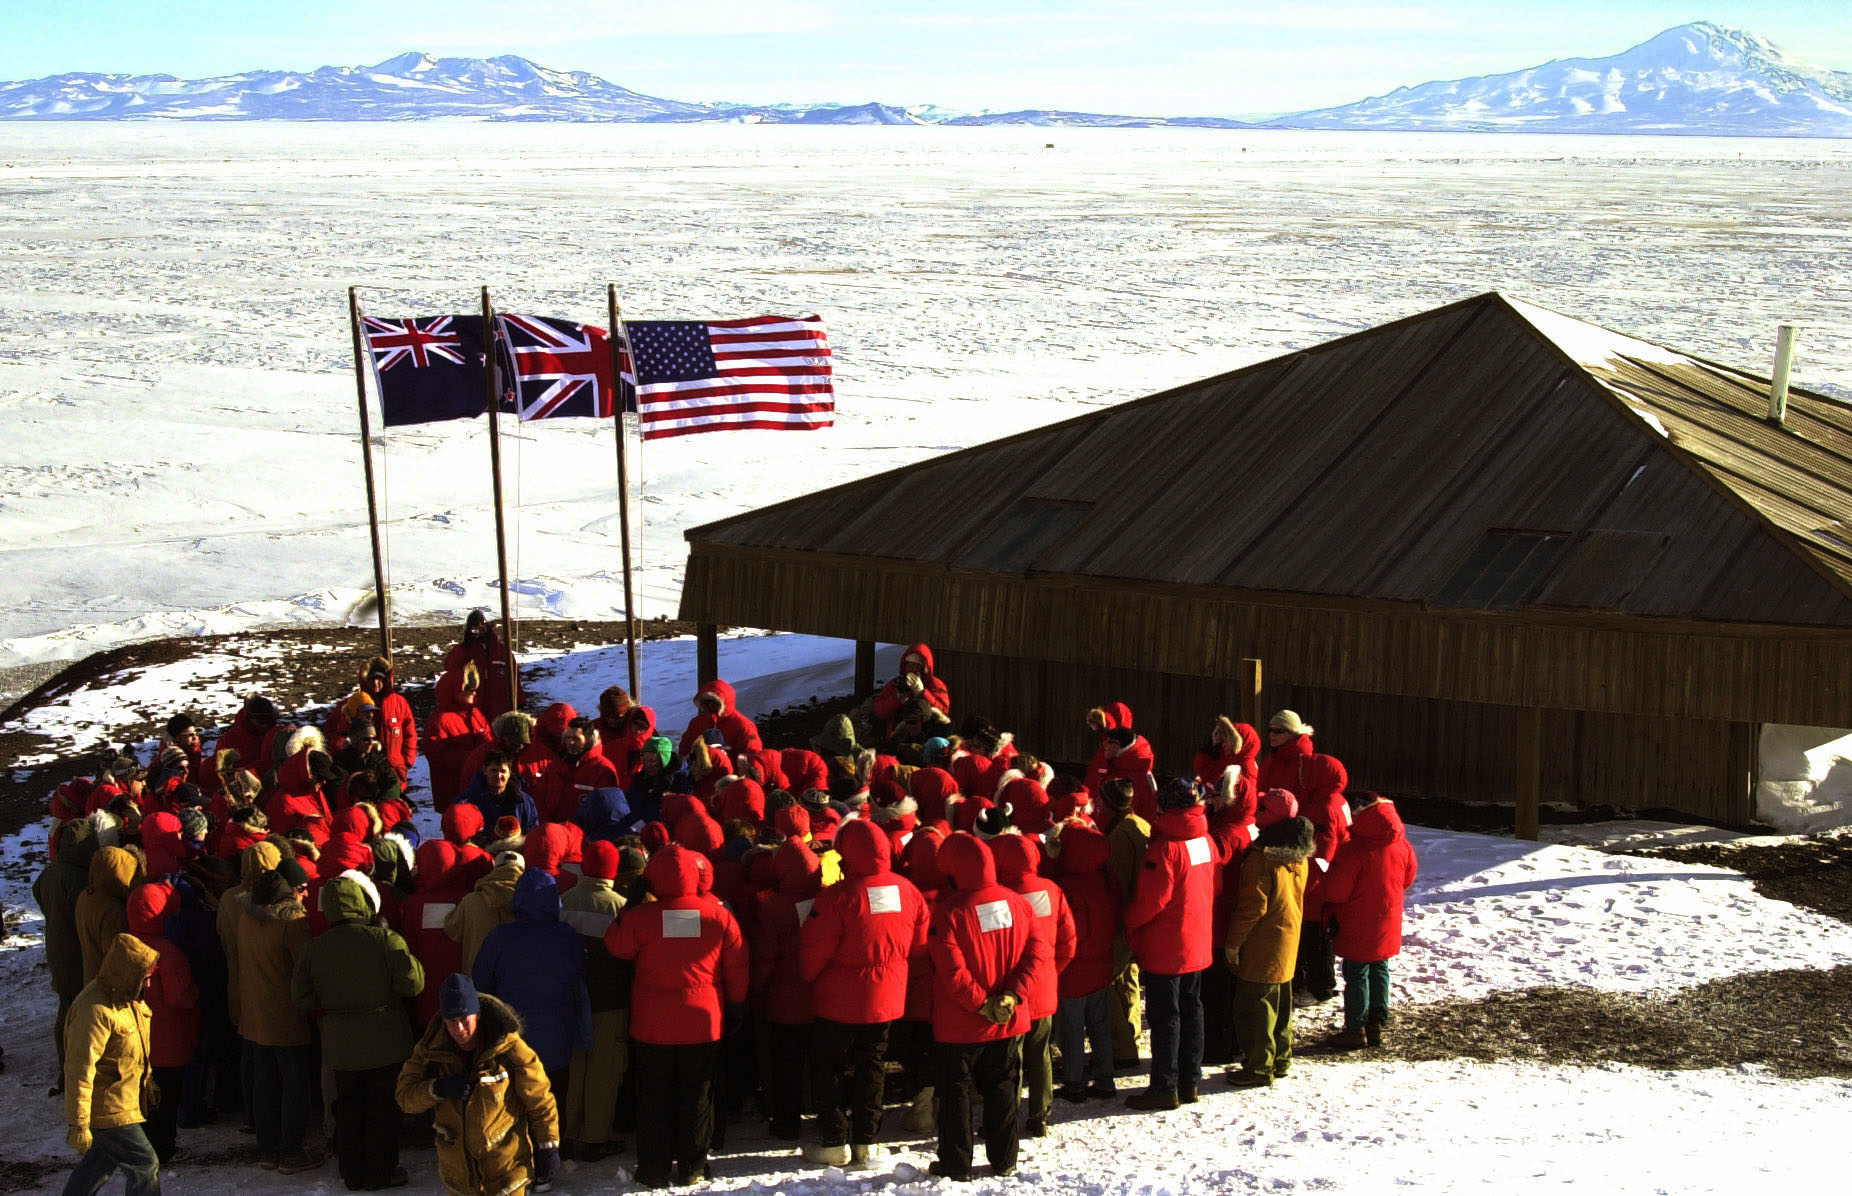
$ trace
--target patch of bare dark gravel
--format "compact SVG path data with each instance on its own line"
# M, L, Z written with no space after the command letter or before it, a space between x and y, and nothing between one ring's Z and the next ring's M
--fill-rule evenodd
M1852 966L1823 971L1799 970L1743 974L1664 996L1620 994L1575 988L1539 988L1491 994L1485 997L1412 1006L1395 1011L1383 1047L1356 1053L1356 1057L1422 1061L1460 1058L1583 1065L1620 1064L1654 1069L1681 1070L1758 1066L1784 1077L1852 1077ZM1302 1054L1328 1054L1316 1043L1309 1043Z
M1852 836L1817 835L1789 839L1778 843L1707 843L1634 850L1628 854L1729 868L1744 873L1762 895L1795 904L1852 924Z
M286 715L320 722L333 702L352 690L359 665L377 650L377 634L367 629L312 627L145 641L96 654L69 665L0 712L0 834L10 834L44 814L49 793L66 780L91 773L94 743L45 764L21 768L11 762L47 751L48 740L15 724L26 712L74 692L122 683L143 670L208 654L252 653L251 659L230 674L232 683L243 692L265 692ZM457 625L394 628L394 657L401 687L421 726L433 707L433 686L444 654L460 633ZM622 642L626 626L621 621L537 620L519 625L521 648L569 648ZM186 707L177 696L174 706L161 709L124 709L111 737L115 743L155 738L168 716ZM693 624L656 619L638 625L644 640L693 634ZM235 709L189 711L208 728L230 721Z

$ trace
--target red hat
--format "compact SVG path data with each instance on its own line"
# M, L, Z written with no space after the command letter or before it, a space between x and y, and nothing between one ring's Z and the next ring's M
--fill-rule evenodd
M1279 788L1266 790L1259 798L1255 820L1255 825L1260 828L1265 828L1298 815L1298 803L1294 794L1287 790Z
M582 874L591 878L610 880L615 878L620 868L619 850L615 844L604 840L594 840L583 848Z

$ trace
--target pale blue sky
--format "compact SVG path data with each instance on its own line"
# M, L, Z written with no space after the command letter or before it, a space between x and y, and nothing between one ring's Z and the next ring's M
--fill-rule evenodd
M444 0L416 5L373 0L0 0L0 80L72 71L158 72L197 77L263 67L299 69L375 62L408 49L469 56L516 53L550 66L587 70L642 92L689 100L932 103L967 109L1036 106L1142 114L1234 114L1292 110L1348 102L1405 84L1513 70L1554 58L1613 54L1670 26L1701 18L1745 28L1821 65L1852 71L1852 0L1711 0L1707 11L1659 0L1449 0L1403 5L1236 0L1153 0L1145 5L1089 0L925 0L910 4L847 0Z

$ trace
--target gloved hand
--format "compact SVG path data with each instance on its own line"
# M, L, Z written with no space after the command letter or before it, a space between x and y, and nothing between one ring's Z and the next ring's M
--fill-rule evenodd
M474 1073L465 1072L441 1077L432 1082L432 1090L439 1099L464 1100L469 1097L477 1083L477 1078Z
M86 1127L73 1126L69 1130L67 1137L67 1145L72 1149L80 1154L88 1153L92 1145L92 1138L91 1131Z
M923 692L923 680L918 674L906 673L903 677L903 683L906 689L916 696Z
M1239 964L1239 952L1238 948L1232 947L1224 947L1224 958L1227 968L1232 972L1237 971Z
M552 1184L558 1173L560 1165L560 1153L557 1145L538 1148L534 1155L534 1176L536 1187L544 1189Z
M722 1028L722 1037L730 1037L740 1029L745 1019L746 1007L743 1002L734 1002L725 1004L723 1009Z
M1015 994L1006 992L989 998L979 1009L979 1014L998 1026L1007 1026L1012 1020L1020 999Z

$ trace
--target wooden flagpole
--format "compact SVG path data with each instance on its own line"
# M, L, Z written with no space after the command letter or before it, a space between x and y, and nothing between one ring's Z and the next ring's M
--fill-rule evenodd
M357 287L350 286L349 294L359 420L376 596L380 651L389 661L392 657L389 604L384 578L383 558L371 447L370 420L366 399L365 376L365 348L362 335Z
M627 340L620 319L615 284L608 284L609 336L613 374L612 397L621 534L622 570L627 622L626 636L629 688L634 701L641 702L637 636L637 617L634 593L628 493L629 489L628 468L621 388L621 350Z
M492 475L492 485L504 645L509 691L509 709L518 709L519 684L515 652L515 625L512 617L508 574L498 415L501 403L497 375L496 340L493 311L488 287L484 286L481 291L482 331L485 355L485 387L488 403Z

